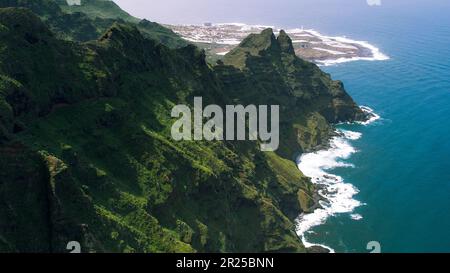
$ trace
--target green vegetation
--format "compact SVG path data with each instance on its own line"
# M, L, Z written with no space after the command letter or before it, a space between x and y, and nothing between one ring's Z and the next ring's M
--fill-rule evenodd
M115 22L132 25L138 27L142 34L146 37L152 39L172 48L179 48L187 45L187 42L180 37L171 30L156 23L145 20L141 20L131 16L127 13L119 8L113 1L99 0L83 0L80 6L75 5L69 6L65 0L1 0L0 7L21 7L29 9L39 16L60 39L85 42L95 40L102 34Z
M108 19L121 19L125 21L135 23L139 23L140 20L132 16L123 10L116 4L111 0L82 0L80 5L68 5L66 0L57 0L58 3L63 11L67 13L75 13L79 12L85 14L89 17L93 19L97 18Z
M277 40L271 30L251 36L220 63L212 67L206 63L204 53L192 45L173 47L158 39L150 39L142 25L151 22L125 22L124 13L113 19L114 12L96 11L97 5L71 13L48 0L1 2L0 14L0 252L64 252L68 241L80 241L84 252L300 252L306 251L294 231L294 218L303 211L309 211L315 203L314 187L298 170L292 160L296 154L325 143L332 129L330 123L363 118L363 114L344 90L341 83L333 81L316 66L298 59L291 51L291 41L283 32ZM202 96L205 104L281 104L281 148L275 153L263 153L256 142L175 141L170 137L171 109L176 104L189 104L195 96ZM81 32L68 26L72 15L83 19L88 27ZM84 38L100 33L99 20L111 20L111 25L95 40Z

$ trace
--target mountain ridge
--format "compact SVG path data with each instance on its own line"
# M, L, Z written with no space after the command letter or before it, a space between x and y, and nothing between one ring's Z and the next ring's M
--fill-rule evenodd
M0 173L4 178L0 185L0 252L64 252L68 241L80 241L83 252L308 252L295 233L294 219L301 213L310 211L317 205L318 197L313 185L297 168L293 160L295 154L325 145L333 131L332 122L364 119L339 82L334 82L316 66L291 55L288 36L273 40L271 29L249 38L246 43L274 46L273 51L264 48L247 57L248 47L241 47L236 55L230 54L223 63L212 66L206 62L205 53L192 45L170 48L159 40L150 39L137 25L115 20L95 41L64 39L50 29L67 27L56 25L49 28L30 10L18 8L0 8L0 130ZM276 152L263 153L255 142L177 142L170 138L171 108L180 103L191 105L194 96L202 96L206 104L281 104L281 148ZM313 87L304 82L309 78L320 87ZM341 100L341 110L333 101ZM39 224L35 230L29 220ZM92 24L96 19L84 17Z
M137 26L143 34L147 37L162 43L171 48L185 47L188 43L172 31L156 23L145 20L141 20L130 15L121 9L112 1L93 0L83 1L81 5L68 5L65 0L5 0L0 2L0 8L5 7L17 7L28 8L39 16L59 38L68 40L85 42L95 40L109 28L114 22L118 22ZM105 8L109 12L104 12Z

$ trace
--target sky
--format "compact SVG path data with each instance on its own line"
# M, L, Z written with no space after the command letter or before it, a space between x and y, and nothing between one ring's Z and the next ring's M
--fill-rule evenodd
M450 5L450 0L114 0L118 5L135 17L142 18L161 23L178 24L202 24L206 22L219 23L227 23L236 22L287 27L298 27L304 24L311 27L320 26L320 22L329 21L328 18L335 18L331 21L344 20L350 20L356 13L361 16L365 14L372 15L378 12L392 16L399 12L412 14L429 10L435 10L440 5ZM387 14L386 11L392 12Z
M164 23L172 23L181 24L185 23L224 22L240 22L244 20L273 21L287 13L292 14L296 12L302 13L306 10L312 10L319 9L326 12L327 8L339 12L338 7L347 9L351 6L368 6L367 1L371 4L376 4L382 1L393 1L391 0L113 0L121 7L136 17L150 19L148 20ZM249 23L258 23L256 22L246 22Z

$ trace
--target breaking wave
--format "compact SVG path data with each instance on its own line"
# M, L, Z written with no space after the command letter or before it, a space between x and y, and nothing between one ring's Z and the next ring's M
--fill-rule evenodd
M330 140L330 144L328 149L301 155L297 160L298 167L305 175L311 178L312 183L318 187L318 193L323 198L319 202L320 207L308 214L301 214L296 220L296 231L306 247L319 246L326 248L332 252L335 250L327 246L308 242L306 235L311 232L311 228L324 224L329 217L338 214L343 214L348 213L351 219L357 221L363 219L363 215L352 213L356 208L364 204L354 198L359 192L357 188L351 184L344 181L342 177L331 173L332 170L338 168L351 168L355 166L345 161L358 151L353 147L351 142L362 138L362 133L341 129L336 130L337 135ZM367 125L381 118L372 109L366 106L360 108L371 117L365 122L359 122L363 125Z

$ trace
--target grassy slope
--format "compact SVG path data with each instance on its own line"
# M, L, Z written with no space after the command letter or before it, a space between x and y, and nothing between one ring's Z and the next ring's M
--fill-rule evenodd
M112 1L108 0L84 0L80 6L75 5L71 6L67 5L64 0L59 3L62 10L70 14L79 13L85 14L92 19L97 21L106 20L106 21L113 20L122 20L127 23L136 24L140 31L147 37L159 41L167 46L174 48L186 46L187 42L180 37L171 30L156 23L145 20L147 19L142 20L132 16L123 10L116 4Z
M0 7L21 7L28 8L38 15L50 28L58 37L63 39L83 42L97 39L101 35L115 22L137 26L146 37L152 39L172 48L179 48L187 45L186 41L170 30L156 23L138 19L129 15L129 14L122 10L112 1L94 0L82 1L82 6L69 6L65 0L5 0L0 2Z
M81 1L81 5L67 5L67 2L64 0L59 0L58 3L64 12L71 13L79 12L83 13L87 15L91 18L96 18L111 19L109 18L118 19L122 19L122 20L134 23L139 23L140 19L134 17L129 14L120 8L114 1L108 0L85 0Z
M36 16L24 9L0 9L0 172L2 177L0 189L0 251L65 251L65 244L73 239L82 242L83 251L143 252L242 251L306 251L293 231L293 218L313 205L313 187L297 169L292 159L292 153L319 145L331 129L327 120L320 112L327 113L331 106L324 107L319 101L305 100L311 109L300 110L288 103L283 111L282 149L276 153L262 153L255 142L175 142L170 137L170 110L174 104L191 103L194 95L203 95L204 104L248 103L252 97L266 103L275 98L281 103L292 101L302 102L305 95L311 95L312 86L295 89L302 81L281 77L280 69L297 71L305 69L291 57L284 41L274 41L268 31L247 41L257 47L265 43L280 50L267 55L263 47L243 66L219 65L212 70L206 63L204 54L192 46L174 50L146 38L131 24L114 24L99 40L83 44L59 40ZM325 86L321 98L329 105L332 89ZM319 81L333 84L327 76L314 69ZM272 74L271 84L263 79ZM293 91L304 92L302 96L294 95ZM336 111L335 119L345 112ZM29 222L39 223L40 230Z

